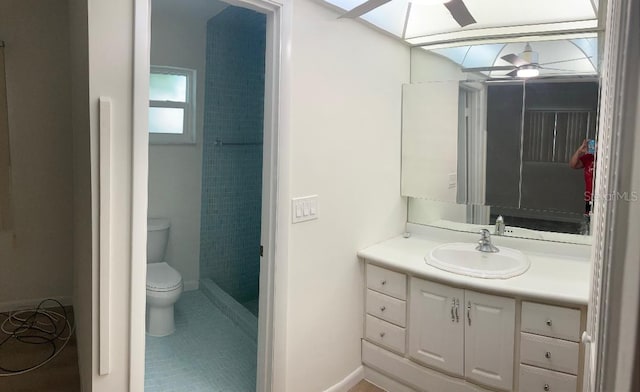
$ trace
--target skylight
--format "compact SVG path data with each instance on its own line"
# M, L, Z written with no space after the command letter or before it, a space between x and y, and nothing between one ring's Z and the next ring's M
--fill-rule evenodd
M506 55L522 53L527 42L531 45L532 50L538 54L538 61L541 75L594 75L598 73L597 42L596 33L584 34L580 38L568 39L558 38L526 42L514 42L468 45L433 49L425 48L425 50L444 56L462 68L491 67L509 66L511 64L501 58ZM499 77L507 74L510 70L481 71L489 77Z
M477 22L461 28L450 12L443 4L428 4L406 0L391 0L386 3L362 15L362 19L391 34L413 45L423 45L484 36L504 36L533 35L537 33L562 32L582 32L598 28L598 0L462 0L465 6ZM323 0L345 11L353 9L367 0Z

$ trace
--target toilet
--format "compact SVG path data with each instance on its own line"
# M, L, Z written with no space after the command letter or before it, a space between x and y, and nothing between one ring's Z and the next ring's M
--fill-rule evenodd
M170 335L175 331L174 312L174 306L183 291L183 283L181 274L164 261L166 247L168 240L170 224L168 219L162 218L149 218L147 228L147 269L146 292L146 330L148 335L158 337Z

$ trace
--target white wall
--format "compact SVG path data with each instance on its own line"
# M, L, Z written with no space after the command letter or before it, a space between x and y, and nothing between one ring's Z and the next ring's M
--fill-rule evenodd
M198 288L199 272L201 195L203 122L206 43L206 22L228 5L215 1L191 0L178 3L165 0L153 0L152 8L151 64L196 69L196 144L149 145L149 217L168 217L171 225L166 261L181 273L186 290Z
M411 50L411 83L423 83L423 82L463 80L466 78L466 75L462 70L460 66L447 58L430 52L421 48L417 47Z
M286 391L322 391L342 380L361 365L360 340L363 334L363 268L356 256L356 250L402 233L406 219L406 201L400 195L400 163L401 85L409 80L410 48L353 20L337 19L337 13L311 0L298 0L293 3L291 57L291 125L289 165L291 197L319 194L319 220L290 226L288 267L286 343Z
M409 48L354 21L336 19L338 14L309 0L286 3L283 33L291 38L291 46L284 46L284 82L291 90L282 91L283 103L292 115L281 119L282 137L279 173L283 174L280 191L289 189L279 211L288 216L290 196L320 194L320 220L291 226L288 219L279 221L279 254L283 258L276 261L276 274L286 280L276 282L276 324L284 328L276 330L275 391L321 391L335 384L361 365L360 341L363 331L363 270L355 254L358 249L401 233L404 229L406 205L400 194L400 141L401 85L409 80ZM127 391L129 377L140 378L129 374L129 347L135 346L138 354L139 344L130 342L129 324L144 325L144 314L130 315L131 228L132 109L133 9L129 0L100 1L89 0L89 49L91 128L93 135L97 129L97 98L102 95L111 97L113 105L115 201L113 257L117 261L112 266L111 375L97 377L98 329L95 320L93 331L93 392ZM93 298L94 320L96 315L98 284L94 263ZM136 298L141 288L135 287Z
M13 185L14 231L0 233L0 308L11 308L19 304L30 304L42 298L59 297L69 304L72 293L73 254L72 207L72 137L70 117L70 92L68 11L66 0L39 1L35 0L7 0L0 3L0 38L6 42L5 55Z

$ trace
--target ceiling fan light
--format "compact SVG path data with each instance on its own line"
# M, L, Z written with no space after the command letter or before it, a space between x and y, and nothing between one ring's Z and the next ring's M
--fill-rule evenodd
M539 69L535 67L524 67L526 68L522 68L518 69L516 74L518 78L519 77L526 78L535 77L539 75Z

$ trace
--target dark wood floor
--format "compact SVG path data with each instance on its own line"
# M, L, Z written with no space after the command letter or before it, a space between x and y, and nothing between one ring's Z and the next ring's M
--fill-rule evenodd
M356 386L349 390L349 392L386 392L386 391L370 383L365 380L360 381Z
M0 392L80 392L80 387L77 354L77 344L74 334L65 347L55 358L45 365L35 370L20 375L4 376L7 372L0 371ZM33 345L21 343L12 338L0 347L0 367L17 369L31 366L48 357L52 349L49 344ZM0 312L0 324L9 316ZM71 308L67 308L68 316L73 321L73 313ZM7 335L0 331L0 342L4 341ZM64 342L60 341L59 346Z

